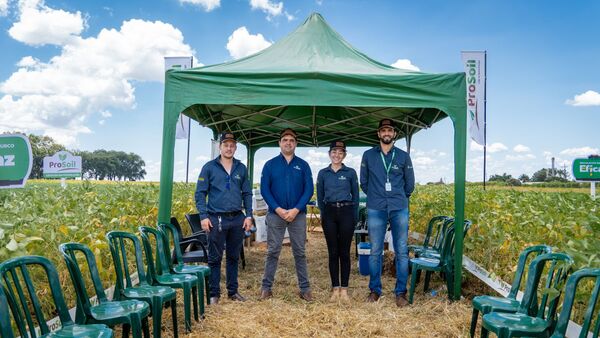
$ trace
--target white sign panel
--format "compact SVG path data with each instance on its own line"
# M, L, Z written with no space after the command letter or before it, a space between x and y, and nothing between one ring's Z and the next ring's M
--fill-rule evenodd
M187 69L192 68L193 64L193 57L188 56L186 57L165 57L165 71L170 69L183 70ZM176 139L187 139L189 132L189 117L184 115L180 115L177 125L176 132Z
M480 145L484 145L485 111L486 69L486 52L483 51L479 52L461 52L462 60L465 67L466 81L467 118L469 122L469 129L471 138Z
M46 178L57 178L80 177L82 172L82 158L79 156L74 156L70 153L66 151L60 151L52 156L43 157L43 176Z

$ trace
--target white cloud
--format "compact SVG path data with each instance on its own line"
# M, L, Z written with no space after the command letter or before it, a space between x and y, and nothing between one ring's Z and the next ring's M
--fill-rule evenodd
M428 166L434 164L436 161L434 159L427 157L416 157L416 158L412 160L413 164L416 166Z
M283 10L284 5L283 2L278 2L276 3L269 0L250 0L250 5L253 10L258 9L262 11L267 14L267 20L271 20L274 17L284 14L289 22L295 18L286 11Z
M219 7L220 7L220 0L180 0L181 5L182 4L187 3L194 5L200 6L201 7L207 12L209 12Z
M210 160L210 157L205 155L199 155L201 156L197 156L195 159L196 162L206 162Z
M256 53L270 46L271 42L267 41L260 33L254 35L250 34L245 26L242 26L235 30L229 37L226 47L232 58L237 59Z
M80 12L72 13L61 10L50 9L42 3L22 1L20 6L19 21L15 22L8 31L9 35L14 39L29 45L41 45L50 44L61 45L75 38L82 32L85 27L85 22Z
M100 113L102 117L107 118L112 117L112 113L109 111L103 111Z
M585 147L575 148L569 148L561 151L560 154L563 155L578 157L586 157L590 155L597 154L599 154L600 152L599 148L594 148L587 146L583 146Z
M0 16L6 16L8 13L8 0L0 0Z
M509 154L504 158L508 161L520 161L531 160L536 158L536 156L532 154L525 154L511 155Z
M576 95L571 99L566 100L565 103L569 105L576 106L600 106L600 93L590 90L589 90L584 93Z
M60 54L53 57L46 63L30 56L23 57L17 64L18 70L0 84L0 90L4 95L0 97L0 132L12 130L41 133L55 138L59 142L69 146L74 143L78 134L91 132L85 124L88 117L95 114L105 115L110 108L131 109L135 107L135 94L134 81L162 81L164 77L163 71L163 57L171 55L193 55L194 51L184 42L182 33L172 25L157 21L130 20L124 22L119 29L102 29L97 36L86 38L75 36L64 41Z
M412 64L412 62L408 59L399 59L390 66L400 69L415 71L420 71L420 68Z
M513 149L514 152L520 153L525 152L529 152L530 150L530 148L524 145L520 144L517 144Z
M489 144L487 147L487 152L490 153L494 153L507 150L508 149L504 144L497 142L495 143ZM483 151L484 147L483 146L476 143L475 141L471 140L470 146L470 150L473 151Z

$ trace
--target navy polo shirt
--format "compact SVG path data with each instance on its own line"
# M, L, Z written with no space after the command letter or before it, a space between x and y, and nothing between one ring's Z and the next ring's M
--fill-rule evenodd
M279 207L287 210L297 208L302 212L306 212L306 206L313 194L314 189L311 170L307 162L294 155L289 164L283 155L280 154L265 163L262 171L260 184L261 194L268 206L269 212L274 212Z
M317 179L317 201L319 209L323 211L325 204L335 202L350 201L358 205L359 198L358 183L358 178L355 170L342 164L342 167L336 172L334 172L330 165L327 167L320 170Z
M360 184L361 188L367 195L367 208L371 209L392 211L403 209L408 207L408 200L414 189L415 181L412 162L408 153L396 147L392 147L388 154L384 156L388 166L391 162L391 167L389 173L389 179L392 188L391 191L385 191L386 175L386 171L381 156L382 152L380 146L376 146L371 149L366 151L363 155L360 171Z
M204 165L199 176L195 194L196 206L201 220L207 218L209 213L219 213L241 211L243 205L247 216L252 216L252 193L246 166L238 160L234 158L232 168L229 175L220 161L220 155L215 159L210 161Z

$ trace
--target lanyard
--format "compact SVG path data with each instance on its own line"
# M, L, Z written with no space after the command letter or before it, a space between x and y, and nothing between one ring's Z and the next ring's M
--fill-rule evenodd
M392 157L389 166L388 166L386 162L382 151L380 151L380 155L385 169L386 171L386 182L389 182L389 173L392 166L395 155L395 150L393 150Z

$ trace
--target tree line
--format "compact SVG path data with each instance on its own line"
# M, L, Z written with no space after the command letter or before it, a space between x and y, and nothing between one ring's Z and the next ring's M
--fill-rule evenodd
M43 178L43 158L47 156L52 156L57 152L63 150L67 150L75 156L82 156L82 179L111 180L122 180L135 181L143 179L146 174L145 168L145 163L141 157L134 153L127 153L122 151L108 150L103 149L91 151L68 150L62 145L56 142L50 136L42 136L31 134L28 137L31 143L33 159L32 169L29 179Z
M508 185L517 186L527 182L568 182L570 175L566 169L560 169L542 168L534 173L531 177L525 174L520 175L519 178L512 177L512 175L505 173L501 175L497 174L491 176L488 180L490 182L504 182L508 184Z

